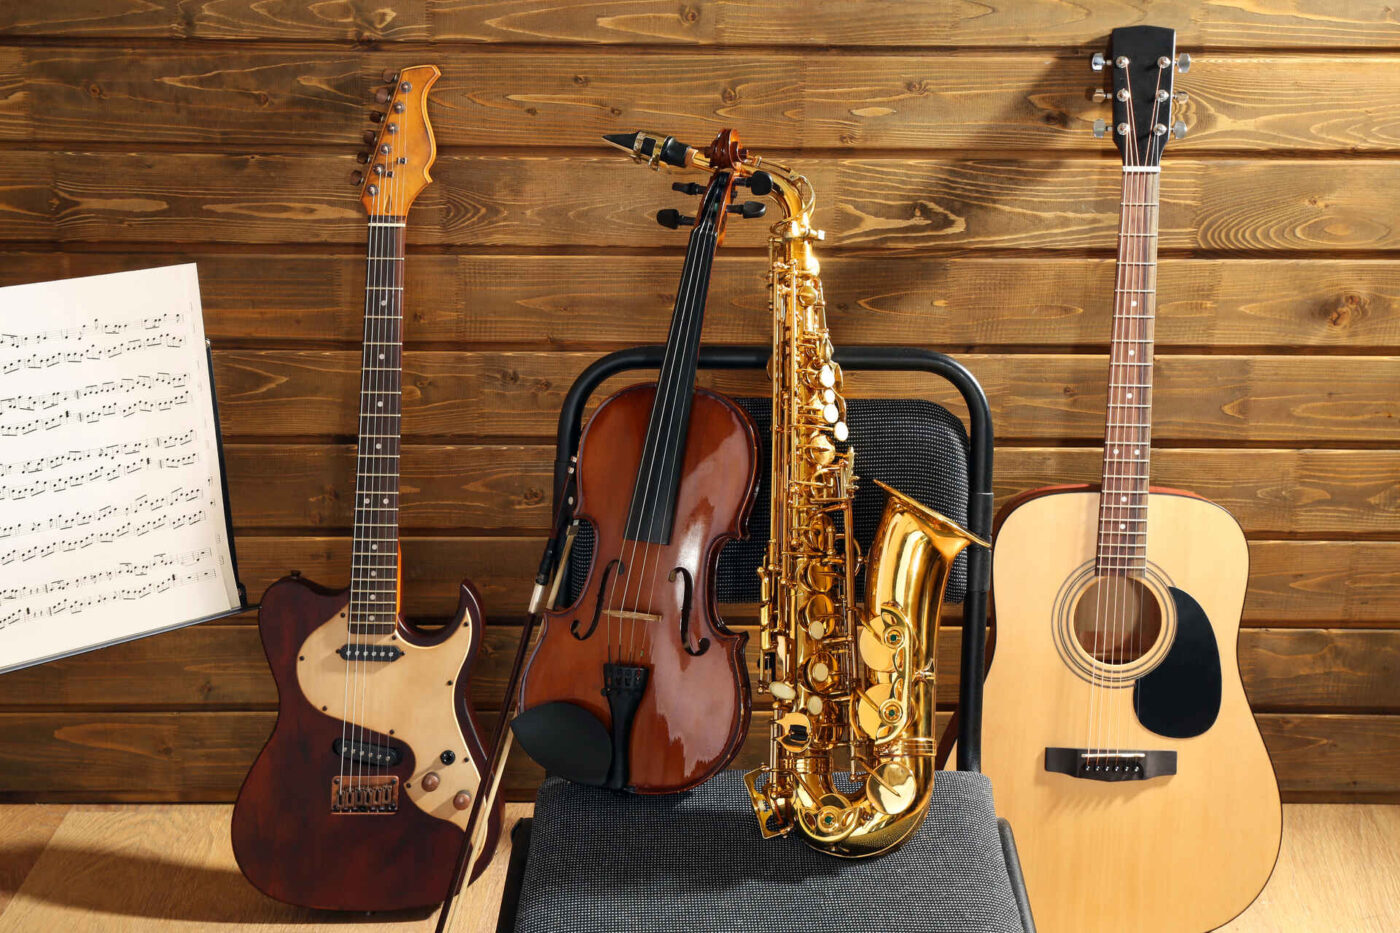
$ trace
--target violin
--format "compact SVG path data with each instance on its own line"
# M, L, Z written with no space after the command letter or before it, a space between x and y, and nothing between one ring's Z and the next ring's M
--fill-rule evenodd
M727 629L715 609L713 574L724 543L744 534L757 487L758 439L753 421L732 399L696 386L697 359L712 265L728 216L761 217L761 202L730 203L738 188L753 182L739 170L737 135L726 129L706 151L642 133L604 137L643 163L710 170L709 184L676 183L673 189L702 197L694 218L662 210L657 221L666 227L692 226L658 381L626 388L605 400L585 426L574 468L574 525L587 521L593 528L592 559L582 591L571 606L543 612L540 637L523 670L514 733L522 748L552 773L580 783L646 794L676 793L696 786L727 764L737 752L749 727L750 697L743 649L747 636Z

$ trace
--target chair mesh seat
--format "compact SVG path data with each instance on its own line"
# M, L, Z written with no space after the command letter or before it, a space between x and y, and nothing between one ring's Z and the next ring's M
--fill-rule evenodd
M846 418L856 453L854 470L860 482L853 506L856 541L867 554L885 506L886 495L872 480L879 480L965 526L968 494L967 436L962 422L939 404L919 399L848 399ZM769 503L771 483L771 398L735 398L754 420L760 443L760 481L746 539L729 542L720 553L715 580L717 603L757 603L760 598L757 571L769 541ZM573 604L582 592L593 551L593 530L586 524L580 527L569 562L564 604ZM966 589L966 554L959 556L949 580L945 602L961 603ZM857 592L863 592L863 573L857 580Z
M938 772L930 811L920 830L901 849L874 859L842 860L820 854L794 838L761 839L740 771L726 771L688 794L666 797L622 796L549 778L539 791L515 928L520 933L637 933L652 931L787 933L796 930L818 933L1022 933L1023 927L1002 850L989 780L978 772Z

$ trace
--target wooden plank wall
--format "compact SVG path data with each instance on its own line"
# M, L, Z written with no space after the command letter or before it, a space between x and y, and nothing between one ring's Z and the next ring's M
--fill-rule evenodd
M405 396L406 609L428 619L449 613L460 575L477 581L493 615L473 693L481 710L495 709L547 519L551 428L564 391L584 364L606 350L663 338L684 238L651 223L656 208L682 205L665 182L602 149L599 134L647 127L699 143L733 123L753 146L801 164L816 182L832 325L837 344L917 343L959 354L987 386L998 426L997 494L1096 475L1119 177L1112 148L1092 137L1087 57L1117 24L1173 25L1196 64L1183 79L1191 135L1167 149L1163 196L1155 481L1194 489L1229 506L1250 535L1253 566L1241 645L1244 676L1288 799L1348 800L1400 798L1400 266L1400 123L1400 30L1390 0L1122 1L1086 6L1061 0L826 2L815 0L340 0L69 0L0 5L0 284L198 261L222 407L242 574L254 596L288 568L337 586L346 578L362 260L360 210L347 183L371 92L383 68L433 61L445 71L431 109L442 157L411 222ZM0 800L229 800L270 727L276 697L249 616L0 677ZM763 342L762 224L734 224L717 269L706 338L715 342ZM855 394L924 393L925 382L853 377ZM518 757L511 792L525 795L539 774ZM714 380L734 391L763 391L751 378Z

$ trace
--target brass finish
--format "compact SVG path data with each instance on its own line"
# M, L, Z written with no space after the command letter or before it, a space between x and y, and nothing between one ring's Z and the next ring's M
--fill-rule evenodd
M760 691L772 699L769 764L745 776L764 837L796 831L805 842L824 853L849 858L872 856L896 847L916 830L926 815L935 773L934 680L938 619L952 561L968 544L989 545L947 518L886 486L889 498L868 563L864 611L851 600L860 559L853 537L854 451L842 448L847 437L839 367L832 358L818 263L812 247L823 235L811 226L814 197L806 177L740 149L720 153L714 148L685 150L685 167L711 171L720 166L745 177L762 171L772 178L771 195L783 210L770 238L770 295L774 326L772 531L762 576ZM850 770L849 785L839 788L834 778L838 754ZM634 144L641 159L643 136Z

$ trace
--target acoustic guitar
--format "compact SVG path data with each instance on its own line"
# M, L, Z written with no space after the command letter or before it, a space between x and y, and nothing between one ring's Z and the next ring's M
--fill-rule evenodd
M1176 54L1173 30L1144 26L1113 30L1109 58L1096 54L1093 65L1111 72L1112 126L1099 121L1096 132L1109 132L1122 155L1122 202L1114 299L1102 481L1099 486L1053 487L1030 492L1007 507L996 534L993 561L995 645L985 693L982 770L991 778L999 811L1014 827L1032 909L1041 931L1206 931L1227 922L1250 905L1271 874L1280 844L1281 810L1275 775L1241 684L1235 648L1248 571L1248 549L1240 526L1224 508L1188 492L1148 486L1160 163L1169 136L1184 134L1184 124L1171 125L1175 73L1190 63Z
M409 207L427 184L436 149L426 110L428 92L441 73L435 66L418 66L393 75L378 97L389 105L378 130L366 134L373 147L356 178L368 217L368 259L350 586L340 590L325 589L294 575L273 583L262 599L258 625L280 698L274 732L246 777L232 816L232 842L239 866L250 882L273 898L301 906L360 911L432 906L445 898L484 767L484 751L467 698L467 674L480 639L482 613L479 595L469 582L462 582L456 618L432 632L408 625L400 614L401 574L399 535L403 295L406 224ZM480 869L489 858L499 821L498 808L474 864Z

